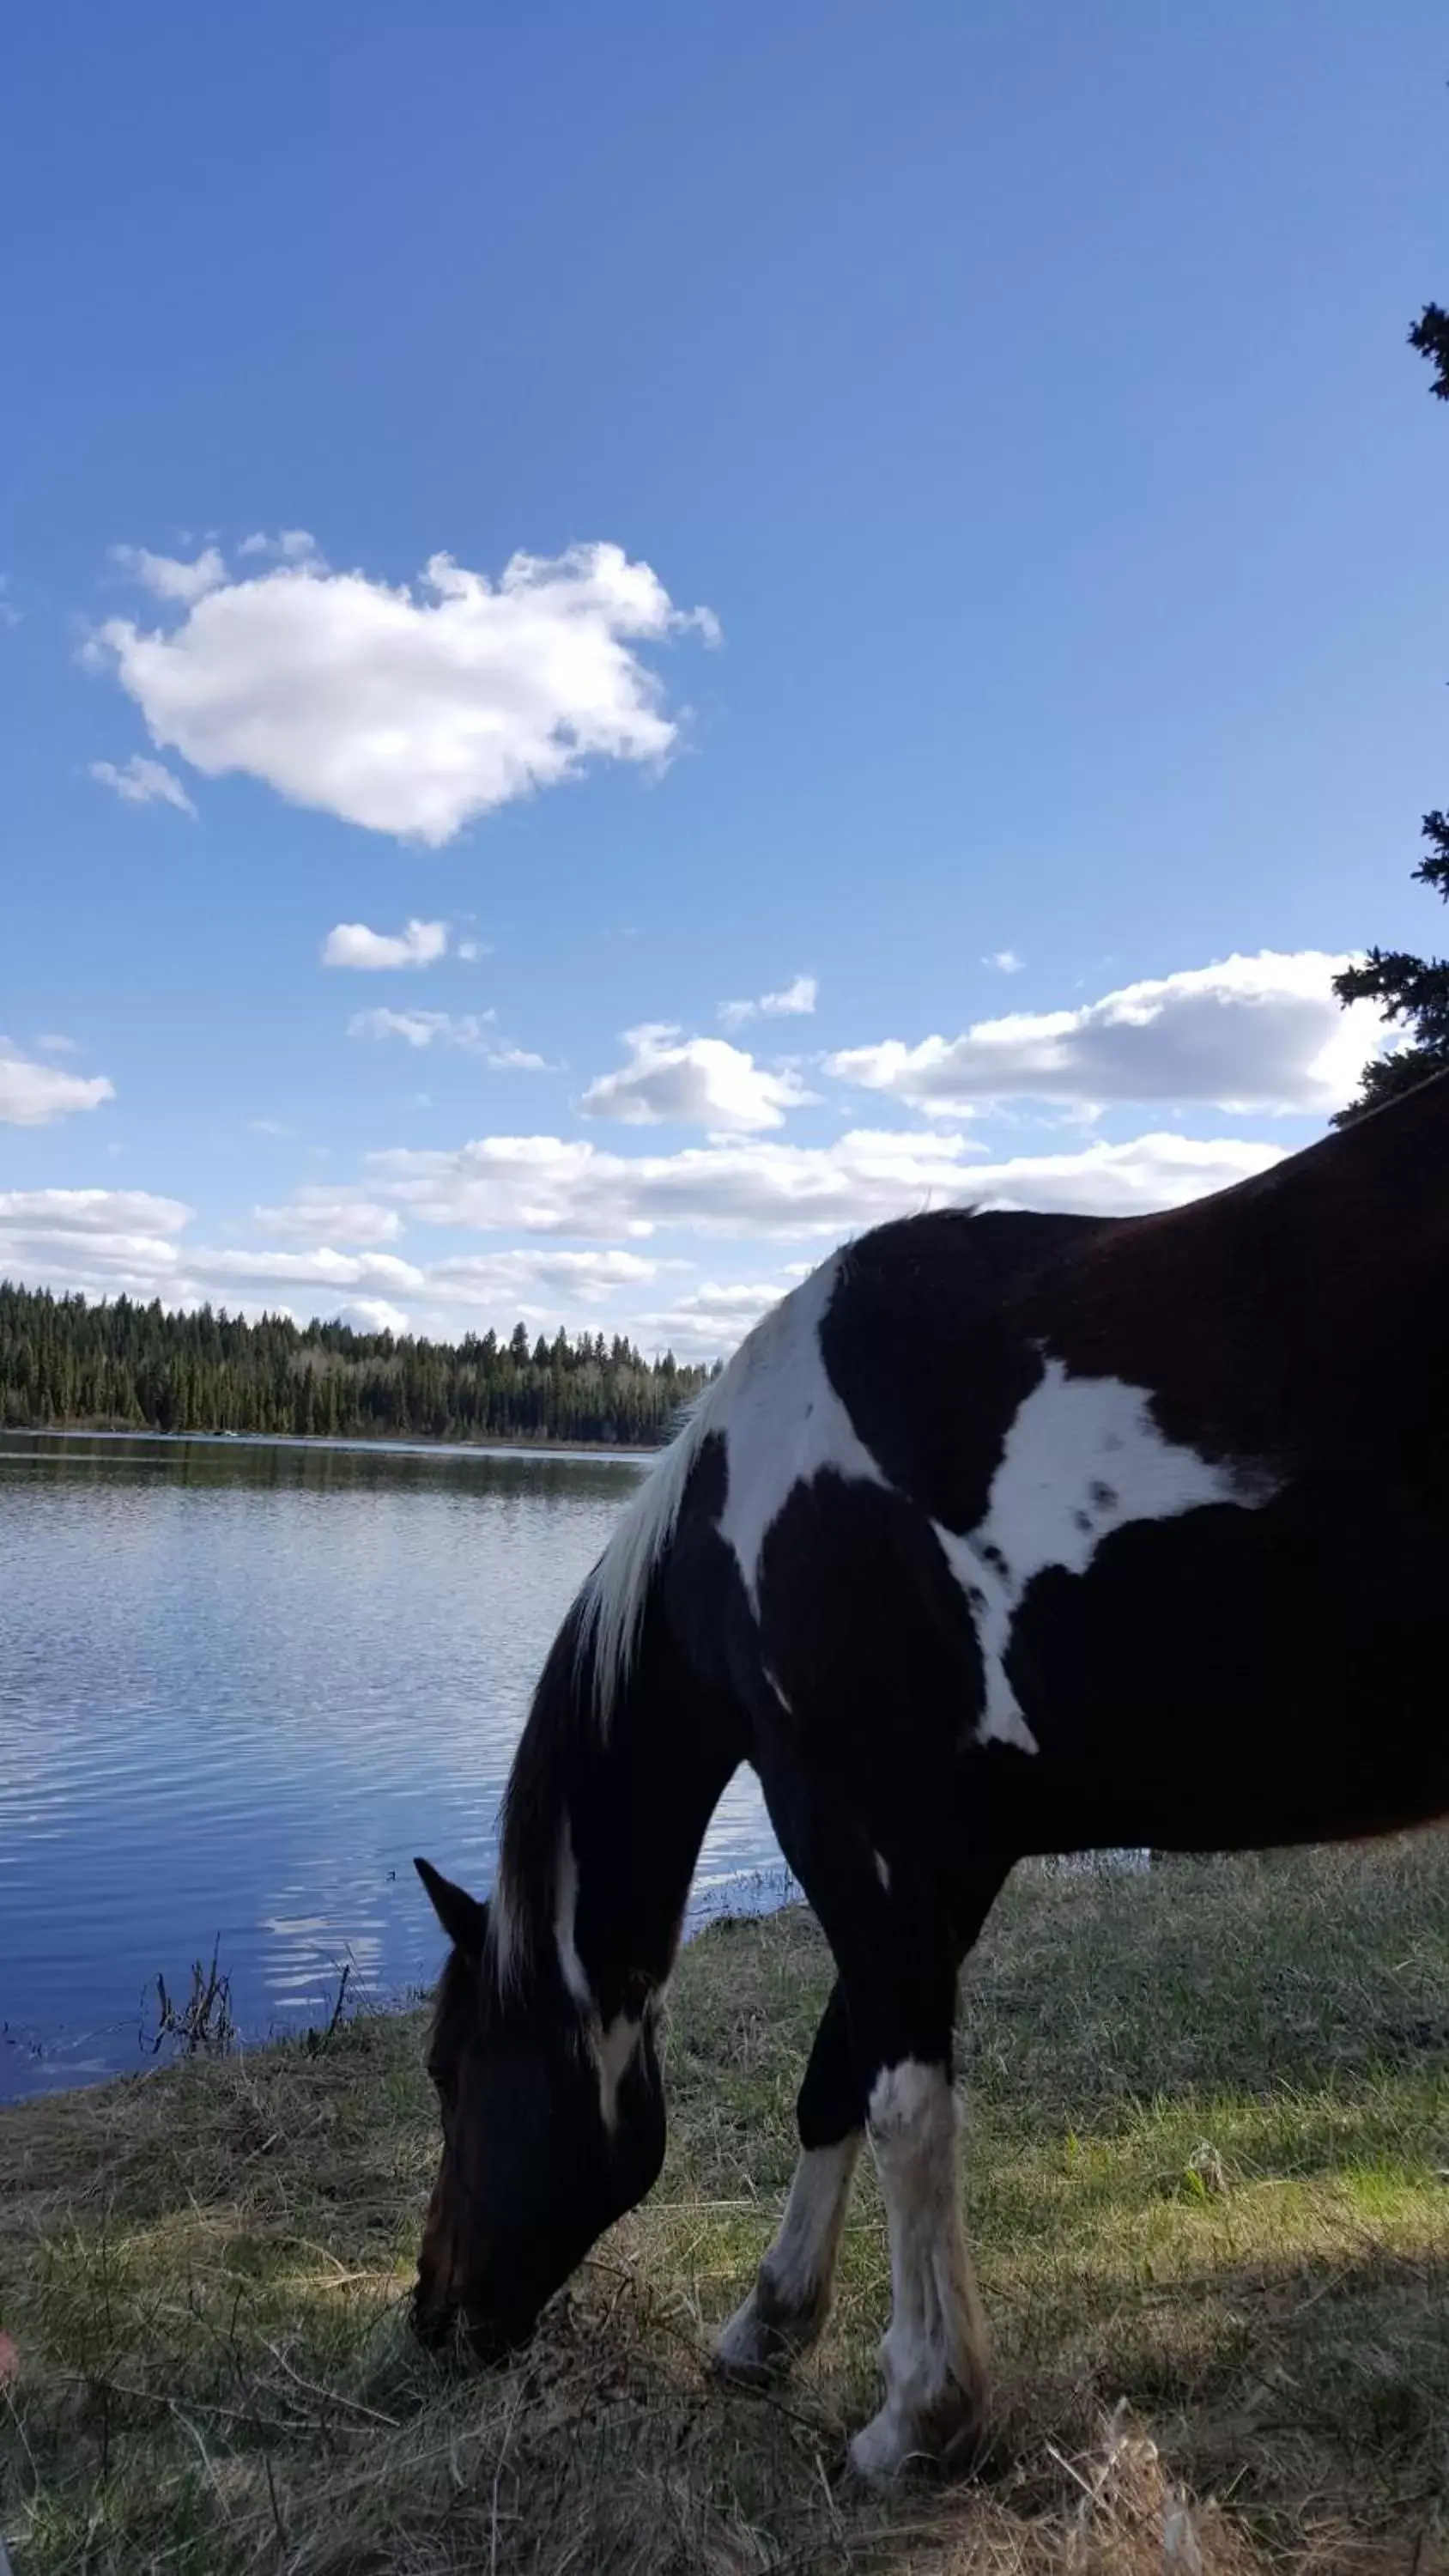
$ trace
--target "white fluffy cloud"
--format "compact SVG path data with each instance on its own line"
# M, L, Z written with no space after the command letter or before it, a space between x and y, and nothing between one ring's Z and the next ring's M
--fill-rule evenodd
M503 1326L521 1313L540 1324L576 1321L580 1311L634 1298L665 1271L689 1268L615 1247L580 1249L538 1244L450 1257L428 1267L374 1247L397 1237L398 1212L304 1187L287 1207L253 1211L274 1236L307 1238L303 1246L217 1247L183 1240L195 1213L179 1200L144 1191L44 1188L0 1193L0 1275L100 1298L124 1294L184 1309L207 1301L254 1314L266 1309L293 1313L301 1320L338 1315L369 1330L460 1332L486 1321Z
M283 1239L321 1240L353 1246L376 1246L397 1240L402 1224L397 1209L386 1207L359 1193L339 1192L324 1185L308 1185L297 1190L289 1202L281 1206L256 1206L253 1211L255 1223Z
M340 1315L367 1328L452 1335L523 1315L533 1328L576 1327L590 1315L652 1347L705 1358L728 1349L809 1264L794 1254L773 1275L690 1283L691 1262L641 1252L639 1239L675 1227L706 1237L815 1245L815 1251L872 1223L930 1206L967 1204L1132 1214L1184 1202L1273 1165L1275 1149L1230 1139L1199 1143L1171 1133L989 1163L959 1134L850 1135L830 1146L799 1148L761 1140L722 1141L673 1155L626 1158L555 1138L489 1137L452 1153L378 1153L365 1195L302 1188L287 1206L253 1212L273 1239L257 1248L189 1243L192 1212L180 1201L144 1191L44 1189L0 1194L0 1275L104 1297L122 1293L188 1308L206 1301L253 1314L268 1309L307 1318ZM434 1259L391 1251L403 1220L523 1239Z
M189 606L227 581L227 567L216 547L207 545L192 561L161 555L141 547L120 545L111 548L113 562L160 599Z
M193 1213L182 1201L143 1191L45 1187L31 1190L0 1192L0 1277L95 1293L167 1294L178 1263L177 1240Z
M395 1301L425 1289L424 1270L397 1257L372 1251L343 1252L325 1245L295 1251L190 1245L177 1239L191 1213L178 1203L139 1192L53 1190L0 1196L0 1276L97 1297L160 1298L168 1308L192 1308L206 1301L255 1314L263 1310L295 1312L302 1318L332 1316L369 1298L384 1298L394 1319L405 1312Z
M865 1131L811 1148L764 1140L718 1141L663 1156L620 1156L584 1142L547 1136L491 1136L449 1151L394 1149L369 1156L372 1193L420 1222L482 1230L638 1239L670 1227L718 1238L829 1238L931 1205L970 1203L1129 1214L1179 1204L1267 1168L1280 1158L1274 1147L1230 1139L1202 1142L1171 1134L1149 1134L1123 1144L1094 1143L1084 1150L989 1161L959 1133Z
M38 1127L81 1110L91 1109L114 1097L114 1087L107 1077L81 1077L52 1064L43 1064L24 1056L10 1040L0 1036L0 1123Z
M411 588L332 569L310 556L232 578L210 548L190 566L129 548L126 567L186 613L173 628L145 629L129 618L108 619L92 640L87 658L113 670L144 716L156 745L175 749L207 776L243 771L295 801L371 829L444 844L474 817L570 775L591 758L658 763L677 739L658 679L634 649L690 627L715 635L709 612L679 613L652 569L610 544L591 544L550 559L515 554L496 583L439 553Z
M182 1201L144 1191L44 1187L31 1190L0 1192L0 1227L11 1234L18 1230L88 1236L128 1232L169 1239L180 1235L194 1212Z
M812 1097L789 1071L772 1072L756 1064L751 1054L717 1038L686 1038L673 1024L650 1024L623 1032L629 1055L626 1065L592 1082L579 1103L582 1114L639 1126L671 1122L701 1126L720 1133L749 1133L780 1126L787 1110L810 1103Z
M110 788L123 801L136 804L167 803L195 819L197 809L178 777L161 762L137 753L122 766L103 759L89 763L88 774L94 780Z
M457 1015L439 1011L400 1012L383 1006L354 1014L347 1027L352 1038L400 1039L418 1051L433 1047L457 1050L481 1058L491 1069L539 1072L555 1070L542 1055L520 1048L498 1034L494 1011Z
M1001 973L1009 975L1022 971L1025 962L1015 951L1008 947L991 953L981 961Z
M321 952L322 963L327 967L374 971L426 966L445 957L448 949L447 924L410 919L400 934L379 933L360 923L339 923L329 932Z
M338 1319L364 1333L390 1332L396 1335L406 1334L410 1329L410 1320L406 1311L384 1299L363 1297L345 1301L338 1311Z
M795 977L790 984L779 990L765 993L757 998L729 1001L719 1005L718 1016L724 1025L734 1028L760 1017L781 1017L813 1014L817 1004L819 988L816 977L801 974Z
M1093 1106L1115 1101L1197 1101L1237 1113L1328 1112L1351 1097L1365 1061L1382 1041L1383 1027L1371 1003L1341 1010L1332 993L1332 978L1349 960L1316 952L1260 953L1124 987L1076 1010L1019 1015L978 1023L954 1040L934 1035L912 1046L894 1039L833 1054L827 1068L836 1078L892 1095L932 1114L961 1115L983 1100L1032 1095Z
M188 1255L187 1267L210 1286L233 1286L250 1292L307 1290L327 1292L358 1289L391 1292L418 1290L426 1284L424 1271L398 1256L370 1250L342 1252L325 1245L301 1251L200 1248Z
M646 1350L671 1348L677 1357L688 1360L708 1360L727 1355L797 1281L787 1272L770 1278L728 1283L706 1281L665 1309L641 1314L630 1330Z
M484 1308L496 1319L520 1306L530 1309L542 1296L567 1308L575 1304L596 1305L625 1290L653 1281L662 1266L620 1249L540 1251L524 1248L451 1258L432 1264L428 1276L431 1295L447 1304L463 1303Z

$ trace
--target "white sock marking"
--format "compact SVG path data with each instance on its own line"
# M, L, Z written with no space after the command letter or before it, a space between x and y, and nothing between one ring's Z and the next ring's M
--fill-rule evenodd
M815 2339L828 2313L839 2248L861 2137L857 2130L836 2144L800 2152L780 2226L761 2263L758 2281L719 2335L714 2349L724 2367L754 2374L779 2366Z
M832 2146L802 2151L797 2161L779 2231L765 2259L773 2289L783 2307L803 2311L829 2292L861 2140L858 2130Z
M869 2130L886 2204L892 2275L892 2319L881 2350L887 2397L879 2413L850 2446L856 2467L871 2476L894 2475L914 2454L939 2451L977 2416L984 2394L985 2336L961 2226L957 2180L957 2108L945 2068L906 2060L880 2073L869 2097Z

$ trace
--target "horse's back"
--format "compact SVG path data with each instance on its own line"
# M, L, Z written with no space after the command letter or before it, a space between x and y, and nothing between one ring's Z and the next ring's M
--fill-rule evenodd
M1380 1349L1370 1299L1340 1296L1337 1321L1322 1310L1332 1287L1306 1271L1294 1205L1235 1193L1193 1222L944 1213L884 1227L833 1258L782 1310L718 1412L724 1535L749 1595L767 1725L783 1714L815 1758L942 1780L946 1769L998 1805L1004 1833L1043 1849L1110 1840L1217 1845L1378 1830L1449 1804L1449 1730L1441 1711L1439 1569L1449 1537L1440 1457L1445 1380L1408 1403L1403 1348ZM1346 1369L1374 1382L1333 1383L1335 1339Z

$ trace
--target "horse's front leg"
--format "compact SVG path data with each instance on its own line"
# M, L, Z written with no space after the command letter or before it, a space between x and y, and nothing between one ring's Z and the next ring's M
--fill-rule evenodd
M880 2066L868 2098L868 2129L885 2199L892 2285L892 2315L880 2352L886 2395L878 2413L850 2444L851 2465L868 2478L894 2477L913 2462L958 2457L968 2466L985 2431L989 2393L986 2331L964 2238L959 2201L957 2109L948 2044L942 2052L898 2057Z
M765 1781L780 1843L822 1922L839 1970L839 1985L815 2043L841 2083L841 2105L862 2106L885 2200L892 2283L892 2316L882 2347L885 2403L851 2445L852 2464L871 2478L894 2476L915 2459L969 2458L981 2442L987 2411L986 2336L961 2224L952 2046L957 1971L1011 1864L985 1854L948 1877L928 1856L927 1835L912 1836L913 1851L821 1797L799 1771ZM790 2214L762 2269L766 2298L754 2294L726 2333L747 2350L769 2340L759 2320L769 2305L776 2254L809 2241L817 2284L838 2247L848 2175L840 2181L843 2135L835 2149L834 2191L819 2191L827 2170L802 2154Z
M853 1963L861 1991L854 2050L866 2102L867 2128L885 2202L892 2289L892 2315L881 2349L885 2402L849 2446L853 2467L870 2478L894 2477L914 2461L955 2458L969 2465L985 2434L989 2392L986 2330L964 2237L959 2194L959 2115L953 2084L953 2030L958 1964L972 1948L1012 1864L1009 1858L980 1853L965 1861L945 1912L922 1903L909 1883L884 1892L889 1916L873 1950Z
M720 2333L715 2348L716 2365L726 2376L756 2382L783 2370L818 2338L829 2314L840 2242L862 2137L864 2105L852 2057L843 1990L836 1981L817 2030L797 2104L800 2153L781 2222L748 2295Z

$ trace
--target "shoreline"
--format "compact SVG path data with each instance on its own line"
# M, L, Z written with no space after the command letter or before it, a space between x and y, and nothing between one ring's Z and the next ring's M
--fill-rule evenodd
M832 1969L805 1909L714 1923L682 1955L665 2033L668 2160L653 2195L599 2243L514 2365L460 2380L414 2346L406 2306L439 2139L420 2014L364 2012L329 2031L0 2110L0 2531L20 2576L172 2566L187 2576L415 2576L627 2566L635 2576L888 2567L898 2576L1147 2576L1362 2576L1391 2567L1439 2569L1446 2509L1449 2091L1449 1833L1375 1845L1012 1883L975 1953L958 2026L968 2228L995 2349L991 2471L873 2493L843 2476L844 2440L875 2406L890 2273L869 2158L844 2233L837 2307L817 2352L774 2394L726 2389L708 2375L708 2347L773 2235L795 2159L794 2097Z
M145 1426L93 1423L36 1426L8 1423L0 1427L0 1455L7 1437L35 1440L125 1440L182 1446L186 1444L362 1452L386 1451L440 1455L558 1456L647 1464L669 1443L646 1447L501 1435L478 1441L445 1440L422 1433L405 1435L359 1433L342 1435L248 1432L219 1429L170 1432Z

